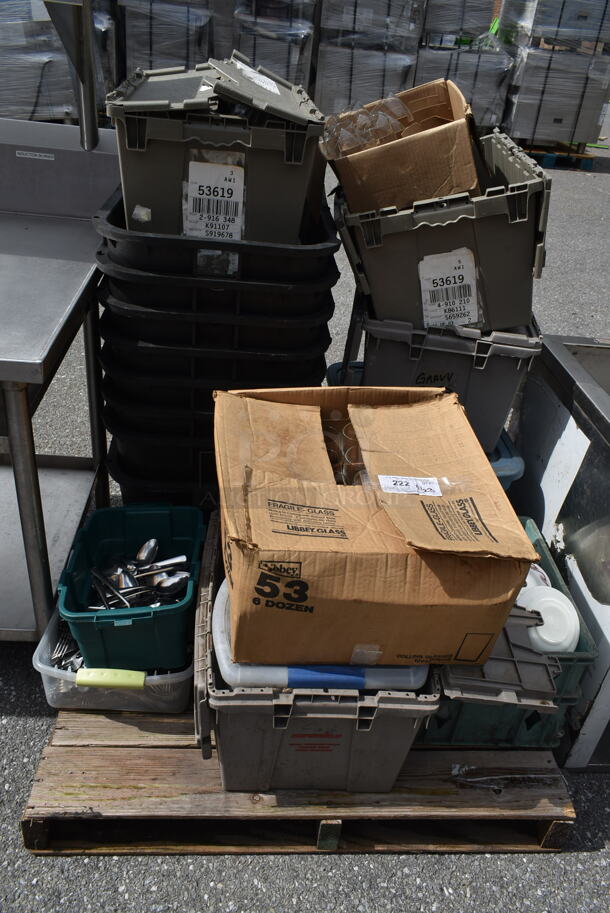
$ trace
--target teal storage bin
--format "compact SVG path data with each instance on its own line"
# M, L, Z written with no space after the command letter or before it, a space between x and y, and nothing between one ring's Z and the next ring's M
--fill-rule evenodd
M560 653L556 655L563 669L556 681L557 697L565 699L576 692L587 667L592 665L597 656L597 649L592 636L566 585L545 541L535 522L531 518L519 517L529 538L540 557L540 563L550 579L552 586L561 591L575 606L580 624L580 636L575 650L570 653Z
M533 709L512 705L492 706L442 698L438 713L429 720L426 728L419 731L417 744L444 747L551 748L557 747L560 743L572 709L582 700L579 685L587 667L594 662L597 652L593 639L577 607L580 624L580 637L574 652L556 654L562 669L555 681L557 712L548 715ZM551 580L552 585L573 601L540 531L532 519L520 516L520 521L539 556L541 565Z
M487 706L455 700L443 699L437 713L427 721L427 728L420 731L418 742L428 746L449 747L520 748L556 748L560 743L566 727L570 709L580 701L580 691L568 698L556 700L558 708L555 713L547 714L531 708L523 708L515 705Z
M155 504L103 509L93 512L78 533L58 586L58 606L61 617L66 620L88 667L133 669L146 671L179 669L189 665L194 619L195 601L200 569L200 557L205 530L202 513L195 507L176 507ZM175 604L154 608L140 607L95 611L88 610L92 566L105 567L119 556L133 556L143 543L153 537L158 539L160 558L186 554L191 564L191 577L184 598Z

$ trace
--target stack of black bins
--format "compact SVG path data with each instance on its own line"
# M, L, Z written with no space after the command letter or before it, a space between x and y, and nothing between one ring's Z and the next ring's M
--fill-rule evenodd
M213 390L218 389L320 385L326 373L325 353L331 341L327 325L335 309L331 291L339 275L333 257L340 244L327 206L316 220L304 218L300 244L213 240L126 230L121 192L117 191L94 219L103 240L96 259L103 275L98 298L104 310L101 320L104 414L105 426L112 435L109 457L110 473L120 485L124 502L159 500L213 507L217 501L213 438Z

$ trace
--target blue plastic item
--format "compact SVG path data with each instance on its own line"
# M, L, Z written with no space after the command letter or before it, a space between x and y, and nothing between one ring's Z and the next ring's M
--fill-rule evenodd
M513 482L523 477L525 467L524 460L518 454L513 443L505 430L503 431L496 447L492 453L488 455L491 464L504 490L507 490Z
M286 666L236 663L231 660L230 643L230 603L228 585L225 579L218 592L212 615L212 630L215 653L223 679L231 688L286 688L366 690L418 691L425 685L429 669L428 665L412 666L372 666L330 665Z

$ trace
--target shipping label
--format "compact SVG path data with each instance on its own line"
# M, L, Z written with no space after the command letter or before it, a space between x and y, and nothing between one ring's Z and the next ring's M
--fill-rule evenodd
M433 477L412 477L392 475L378 475L379 482L382 490L388 493L413 494L440 497L442 494L439 484L438 479Z
M242 236L244 199L244 167L232 164L224 164L193 161L189 163L186 206L184 213L184 234L193 237L200 237L212 240L240 240Z
M238 61L235 61L235 65L254 83L268 91L274 94L281 94L276 82L268 77L249 66Z
M425 513L440 537L445 541L468 542L476 542L486 539L497 543L497 539L491 532L482 517L474 498L470 497L453 499L446 499L440 502L427 502L423 500L420 503Z
M463 326L479 322L479 314L475 259L472 251L466 248L461 248L444 254L424 256L418 265L421 293L423 323L425 327Z

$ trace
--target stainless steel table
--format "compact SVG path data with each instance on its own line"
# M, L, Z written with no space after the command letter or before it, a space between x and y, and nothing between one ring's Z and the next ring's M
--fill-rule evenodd
M42 634L53 608L53 591L31 420L31 389L44 392L80 327L84 322L85 350L94 467L102 467L96 482L97 503L107 503L107 479L104 468L106 441L100 415L100 393L97 358L99 343L97 324L98 314L95 291L97 276L93 261L98 240L89 220L73 218L0 213L0 385L3 390L8 436L37 633Z

